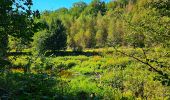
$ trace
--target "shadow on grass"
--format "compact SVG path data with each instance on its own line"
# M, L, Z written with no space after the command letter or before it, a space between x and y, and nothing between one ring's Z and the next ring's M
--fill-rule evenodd
M36 74L30 73L20 73L6 72L2 72L4 73L0 73L0 100L87 100L87 98L91 98L89 100L97 96L90 97L90 93L83 92L76 92L76 95L70 94L68 94L65 90L65 89L67 90L70 88L66 85L64 85L64 83L58 80L57 77L53 77L47 74L43 73Z
M33 53L29 52L8 52L7 56L14 56L27 55L31 55Z
M88 56L96 56L101 54L98 52L93 52L89 51L83 52L85 51L78 51L80 52L76 51L54 51L52 52L48 52L47 51L46 56L54 55L52 56L78 56L82 55L90 57Z
M28 73L30 74L18 73L7 72L3 73L0 73L0 99L3 100L11 100L15 99L24 100L38 99L43 99L48 98L46 99L51 99L51 97L55 98L53 97L58 93L55 93L53 87L56 85L57 81L53 79L53 78L46 74L36 74Z
M96 52L92 51L94 52L88 51L83 52L85 51L53 51L51 52L46 52L45 56L52 56L50 55L57 56L79 56L80 55L89 56L87 57L92 56L96 56L102 54L100 52ZM29 52L10 52L6 55L11 56L15 56L26 55L30 55L33 53Z

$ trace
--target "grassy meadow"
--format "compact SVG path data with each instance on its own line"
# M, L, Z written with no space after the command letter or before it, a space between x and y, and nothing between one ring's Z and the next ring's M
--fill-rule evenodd
M33 98L47 100L59 100L57 99L72 100L126 100L169 100L170 94L170 88L166 84L162 84L162 82L159 78L160 76L156 73L149 69L149 67L141 63L130 57L128 57L116 52L113 48L107 48L103 49L86 50L83 52L77 52L65 51L65 53L61 52L60 56L58 51L56 56L55 53L48 54L41 57L37 57L29 56L24 54L15 56L9 56L10 61L15 65L6 71L0 78L1 87L5 87L8 92L8 99L14 98L18 98L24 100L28 100ZM123 48L118 49L133 54L137 57L142 58L141 49ZM156 58L158 52L162 52L162 49L156 48L154 52L148 54L148 57L152 58L152 57ZM170 61L170 55L167 55L163 60ZM31 69L29 71L25 72L27 69ZM5 94L2 93L5 99ZM160 61L163 59L158 59Z

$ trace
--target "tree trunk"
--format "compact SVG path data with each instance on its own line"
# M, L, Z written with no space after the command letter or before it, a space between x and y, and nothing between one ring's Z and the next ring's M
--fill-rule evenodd
M5 60L7 60L7 56L8 42L8 35L2 35L0 38L0 59Z

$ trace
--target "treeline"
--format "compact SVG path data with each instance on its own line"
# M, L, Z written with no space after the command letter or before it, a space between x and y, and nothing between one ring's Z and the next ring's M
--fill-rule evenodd
M129 46L138 47L163 46L168 46L170 42L170 1L168 0L121 0L111 1L108 3L103 2L99 0L93 0L89 5L84 2L78 2L73 4L72 8L69 9L65 8L61 8L55 11L45 11L42 13L40 21L46 23L50 27L54 20L61 20L63 24L66 29L67 39L67 48L70 48L74 50L81 50L85 48L99 48L109 46ZM64 42L61 37L61 41L55 40L53 41ZM42 35L42 32L38 33Z
M75 51L80 51L86 48L97 48L119 46L146 47L161 46L165 47L169 47L170 43L170 0L117 0L111 1L107 3L99 0L94 0L89 4L85 4L87 3L81 1L74 3L70 9L65 8L61 8L55 11L45 11L41 13L41 18L35 21L40 23L41 28L46 28L34 34L33 41L34 39L33 46L38 51L71 49ZM18 42L10 42L12 47L12 44L15 48Z

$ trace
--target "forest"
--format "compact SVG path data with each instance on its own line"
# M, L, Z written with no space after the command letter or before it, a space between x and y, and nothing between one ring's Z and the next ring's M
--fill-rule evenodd
M93 0L89 3L83 2L83 0L74 3L71 8L60 8L52 11L46 10L44 11L32 10L33 2L32 0L0 0L0 100L170 100L170 0L110 0L108 3L103 0Z

